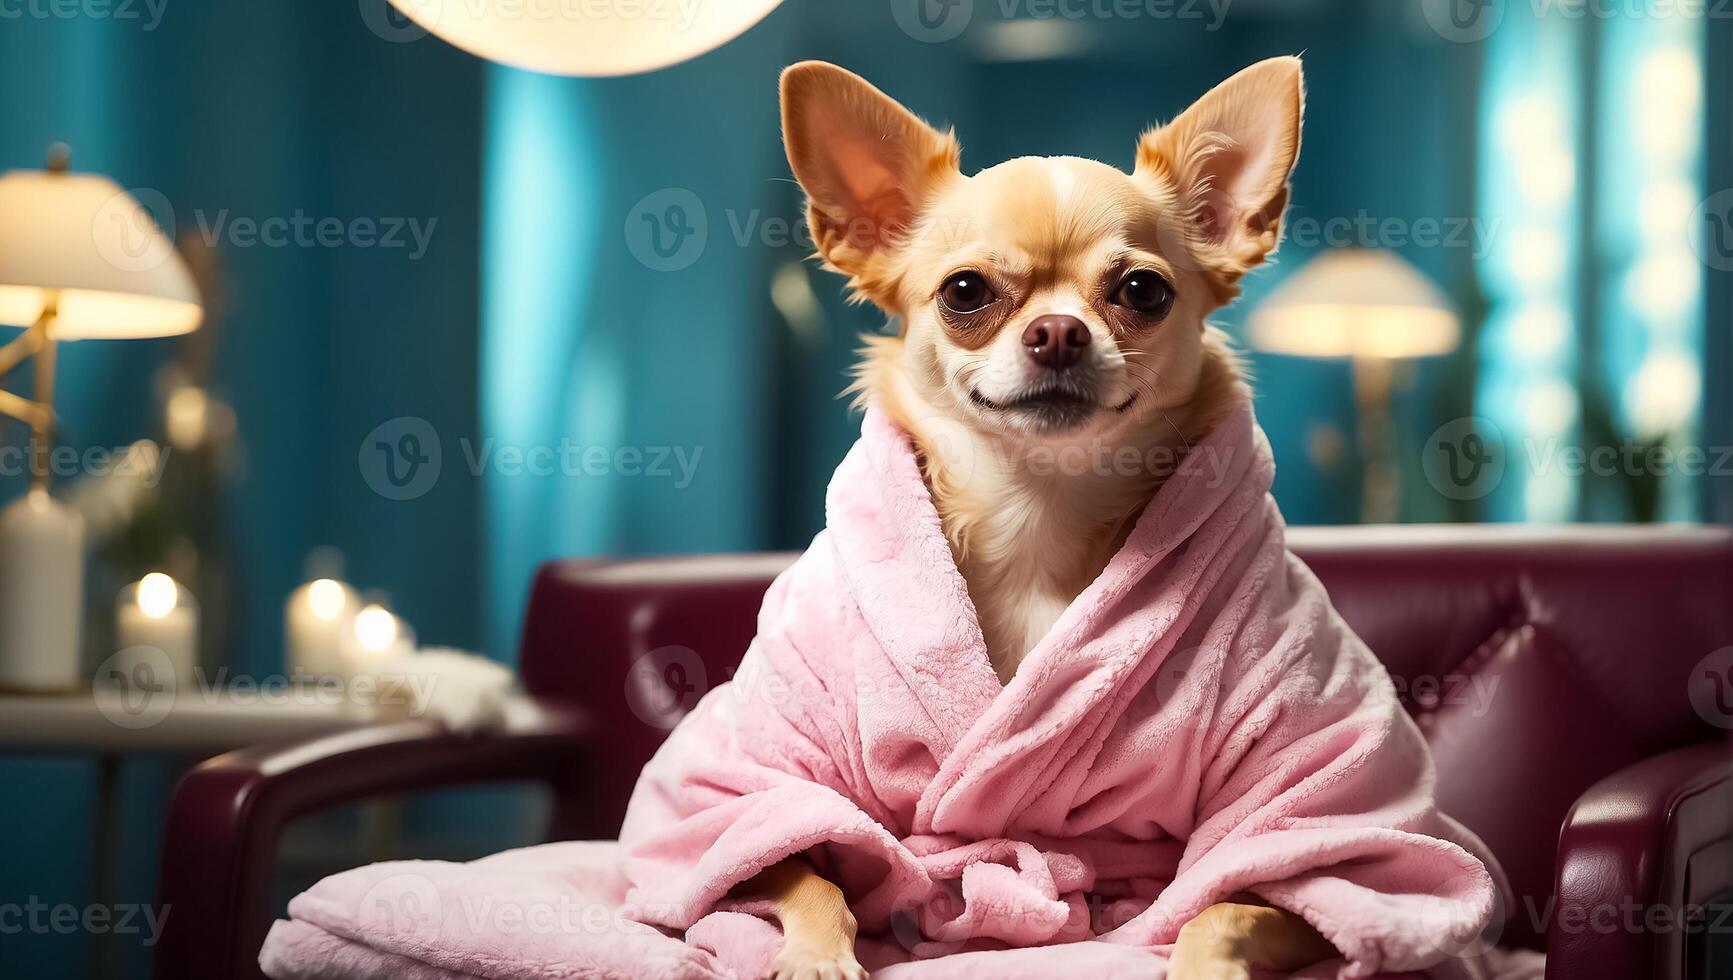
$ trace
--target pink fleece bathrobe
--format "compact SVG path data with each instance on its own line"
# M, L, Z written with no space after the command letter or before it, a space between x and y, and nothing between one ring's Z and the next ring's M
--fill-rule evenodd
M553 844L458 867L417 861L338 875L299 898L262 957L275 977L365 976L367 954L428 966L427 976L751 976L767 967L781 941L762 908L730 899L730 889L780 859L805 851L846 894L860 925L860 959L882 977L1159 976L1181 926L1208 906L1248 892L1305 917L1345 955L1316 974L1345 977L1427 969L1436 976L1538 975L1533 958L1480 953L1501 890L1484 846L1434 807L1432 760L1379 663L1334 611L1317 579L1285 549L1268 444L1245 408L1201 442L1149 505L1119 552L1001 687L907 436L875 410L829 486L826 529L766 595L756 637L733 680L706 695L644 770L617 845ZM617 911L606 929L565 928L502 943L472 911L477 890L582 893ZM405 941L351 908L395 874L446 911ZM321 971L341 951L343 970Z

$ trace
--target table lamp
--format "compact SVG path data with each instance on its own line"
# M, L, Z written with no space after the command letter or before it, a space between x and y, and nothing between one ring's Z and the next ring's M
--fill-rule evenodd
M778 6L781 0L730 0L723 2L640 4L637 10L597 8L594 17L565 6L528 4L454 3L444 0L390 0L391 5L415 25L472 54L519 68L558 75L611 76L647 72L694 58L723 44L744 32ZM385 37L408 38L403 29L375 27Z
M30 426L30 486L24 497L0 511L0 688L28 692L68 690L79 686L83 579L83 523L77 512L51 498L54 369L57 343L67 340L163 337L190 332L201 324L202 312L193 278L151 216L131 195L106 177L68 172L69 154L63 145L51 149L46 171L12 171L0 176L0 325L26 329L0 349L0 378L33 357L36 379L31 399L0 388L0 412Z
M1251 345L1263 351L1305 357L1352 359L1358 422L1358 441L1363 463L1362 519L1369 523L1389 523L1398 519L1401 478L1395 460L1391 402L1392 369L1398 360L1444 354L1456 349L1460 334L1459 318L1442 292L1421 272L1394 252L1368 248L1340 248L1322 252L1274 290L1249 316Z

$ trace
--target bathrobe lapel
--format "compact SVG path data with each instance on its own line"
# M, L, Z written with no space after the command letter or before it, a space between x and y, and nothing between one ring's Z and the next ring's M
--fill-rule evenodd
M1102 574L1069 605L1008 685L1001 686L991 665L974 609L907 436L876 409L869 411L863 425L864 473L844 465L830 487L827 510L841 569L858 599L863 617L941 736L931 747L939 767L917 806L914 829L921 833L1001 834L1014 817L1026 829L1058 834L1106 737L1175 647L1199 608L1183 599L1208 589L1223 571L1210 558L1222 538L1261 531L1273 467L1267 445L1246 407L1219 425L1159 492ZM1212 541L1193 541L1203 527Z
M835 474L827 492L827 531L837 552L837 574L845 580L862 617L937 733L936 743L929 746L936 760L945 758L1003 690L987 658L983 636L963 578L954 560L907 436L877 409L869 409L864 420L862 441Z

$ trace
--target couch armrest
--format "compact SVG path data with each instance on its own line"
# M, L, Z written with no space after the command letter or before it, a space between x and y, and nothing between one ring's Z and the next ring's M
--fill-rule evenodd
M1557 903L1548 923L1547 977L1575 980L1685 979L1687 941L1704 927L1701 906L1733 889L1733 861L1728 860L1727 845L1733 838L1733 754L1725 744L1711 743L1668 752L1640 762L1601 780L1580 797L1568 815L1560 837L1555 894Z
M484 782L531 781L546 784L555 795L550 839L562 839L577 822L588 724L573 711L520 700L499 729L472 736L453 735L434 722L417 721L371 726L303 741L253 746L210 759L186 774L174 790L166 822L158 901L166 917L156 956L156 976L178 980L223 980L261 976L255 961L270 923L270 888L279 837L285 825L299 816L368 798Z

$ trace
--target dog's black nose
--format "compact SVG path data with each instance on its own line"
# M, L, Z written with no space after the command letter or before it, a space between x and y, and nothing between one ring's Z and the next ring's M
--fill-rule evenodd
M1090 342L1090 333L1086 324L1077 317L1064 314L1049 314L1037 318L1031 322L1022 335L1022 341L1032 359L1046 367L1056 369L1068 368L1079 361Z

